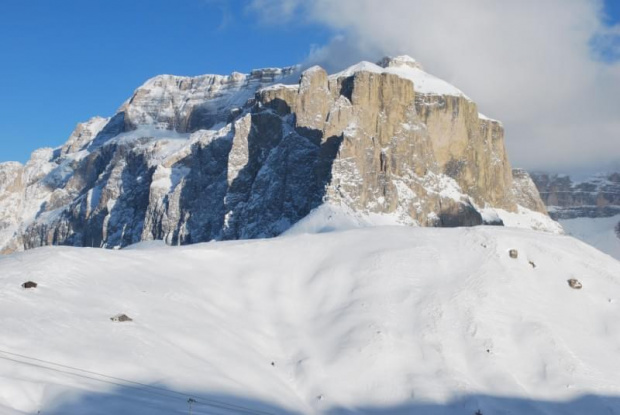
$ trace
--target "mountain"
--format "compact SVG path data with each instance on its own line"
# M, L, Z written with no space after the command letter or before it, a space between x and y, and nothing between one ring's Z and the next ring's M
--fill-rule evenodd
M571 237L508 227L482 227L447 229L412 227L375 227L342 231L340 217L317 210L280 237L248 241L225 241L170 248L161 242L146 242L121 250L47 247L0 257L1 333L0 356L0 412L4 415L47 414L80 415L152 415L188 412L188 398L195 399L191 414L365 414L520 415L564 415L620 413L620 361L617 357L620 334L620 262ZM117 323L109 319L122 312L134 321ZM566 280L577 278L584 288L572 289ZM31 290L20 287L28 279L39 285ZM313 227L321 233L306 234ZM516 260L508 253L517 249Z
M513 176L504 145L503 124L479 114L476 104L457 88L425 72L419 63L407 56L384 59L377 64L362 62L332 76L316 65L300 73L297 67L255 70L249 74L209 75L195 77L157 76L138 88L111 119L97 117L79 125L62 148L36 150L27 164L0 163L0 252L6 253L47 245L63 245L116 248L147 240L162 240L172 245L279 235L312 211L324 205L343 207L369 222L449 227L499 223L513 214L522 218L515 222L556 230L557 226L549 219L530 181Z
M109 118L96 117L79 125L61 148L36 150L27 164L0 163L0 253L0 286L2 309L0 351L0 413L8 415L41 414L282 414L520 414L561 415L620 413L619 340L620 262L571 237L549 215L530 174L511 167L505 150L502 124L479 113L477 105L459 89L431 75L409 56L398 56L375 63L361 62L333 75L318 67L266 68L243 74L184 77L161 75L146 82Z
M574 181L569 175L538 172L532 172L531 176L540 193L542 199L547 206L550 216L561 223L566 232L590 244L620 260L620 173L616 172L596 174L584 180Z

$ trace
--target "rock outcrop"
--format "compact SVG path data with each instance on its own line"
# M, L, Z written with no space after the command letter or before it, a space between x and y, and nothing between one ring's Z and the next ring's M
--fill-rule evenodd
M513 169L512 173L513 183L513 194L517 204L530 210L547 214L546 208L541 198L541 197L537 187L528 172L522 169Z
M37 151L27 164L0 163L0 249L5 252L53 244L117 248L144 240L161 239L172 245L214 240L277 236L323 203L342 205L359 215L387 217L397 223L426 226L469 226L483 223L482 208L516 211L518 203L537 211L545 211L536 193L527 186L513 186L526 180L517 174L515 181L505 150L502 124L479 114L475 103L454 87L424 72L419 64L409 57L386 58L377 65L365 61L337 74L329 75L320 67L313 67L299 74L298 68L256 70L249 74L209 75L191 78L166 75L149 80L109 119L95 118L78 126L64 147Z

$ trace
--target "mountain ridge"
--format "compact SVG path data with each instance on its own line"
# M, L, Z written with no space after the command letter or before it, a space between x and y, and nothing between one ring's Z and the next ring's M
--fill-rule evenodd
M518 213L512 172L504 147L502 123L480 115L474 102L457 89L425 72L411 57L383 59L378 65L363 63L331 76L317 66L299 73L299 67L262 69L243 74L182 77L161 74L143 83L111 118L94 118L79 125L62 148L38 150L24 166L0 164L0 172L12 186L0 190L0 253L53 244L80 246L121 247L144 240L161 239L172 245L214 240L277 236L323 203L345 205L360 215L377 214L395 216L398 223L426 226L456 226L484 224L485 208ZM545 213L535 201L522 208ZM284 84L298 77L297 84Z
M568 233L590 244L620 260L620 172L611 171L604 173L597 173L579 180L574 180L570 175L562 174L553 174L542 172L530 172L550 215L553 219L559 221Z

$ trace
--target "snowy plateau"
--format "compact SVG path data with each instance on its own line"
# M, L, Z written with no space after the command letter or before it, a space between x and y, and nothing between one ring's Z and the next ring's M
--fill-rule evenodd
M112 118L96 117L78 126L62 148L36 150L28 163L0 163L0 280L0 415L316 414L567 415L620 414L620 261L569 235L550 216L529 173L511 167L504 147L502 123L480 114L475 103L457 88L429 74L413 58L402 56L373 63L363 62L330 76L320 67L254 70L251 74L207 75L192 78L161 75L144 83Z

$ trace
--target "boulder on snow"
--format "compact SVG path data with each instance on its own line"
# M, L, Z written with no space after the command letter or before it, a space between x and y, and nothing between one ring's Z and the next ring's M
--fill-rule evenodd
M518 251L515 249L510 249L509 252L509 256L514 259L518 258Z
M134 320L125 314L118 314L118 315L111 317L110 320L116 322L125 322L132 321Z
M576 279L572 278L568 280L568 282L569 286L574 289L581 289L583 284Z
M22 288L27 289L35 288L39 285L35 282L31 281L28 281L22 284Z

